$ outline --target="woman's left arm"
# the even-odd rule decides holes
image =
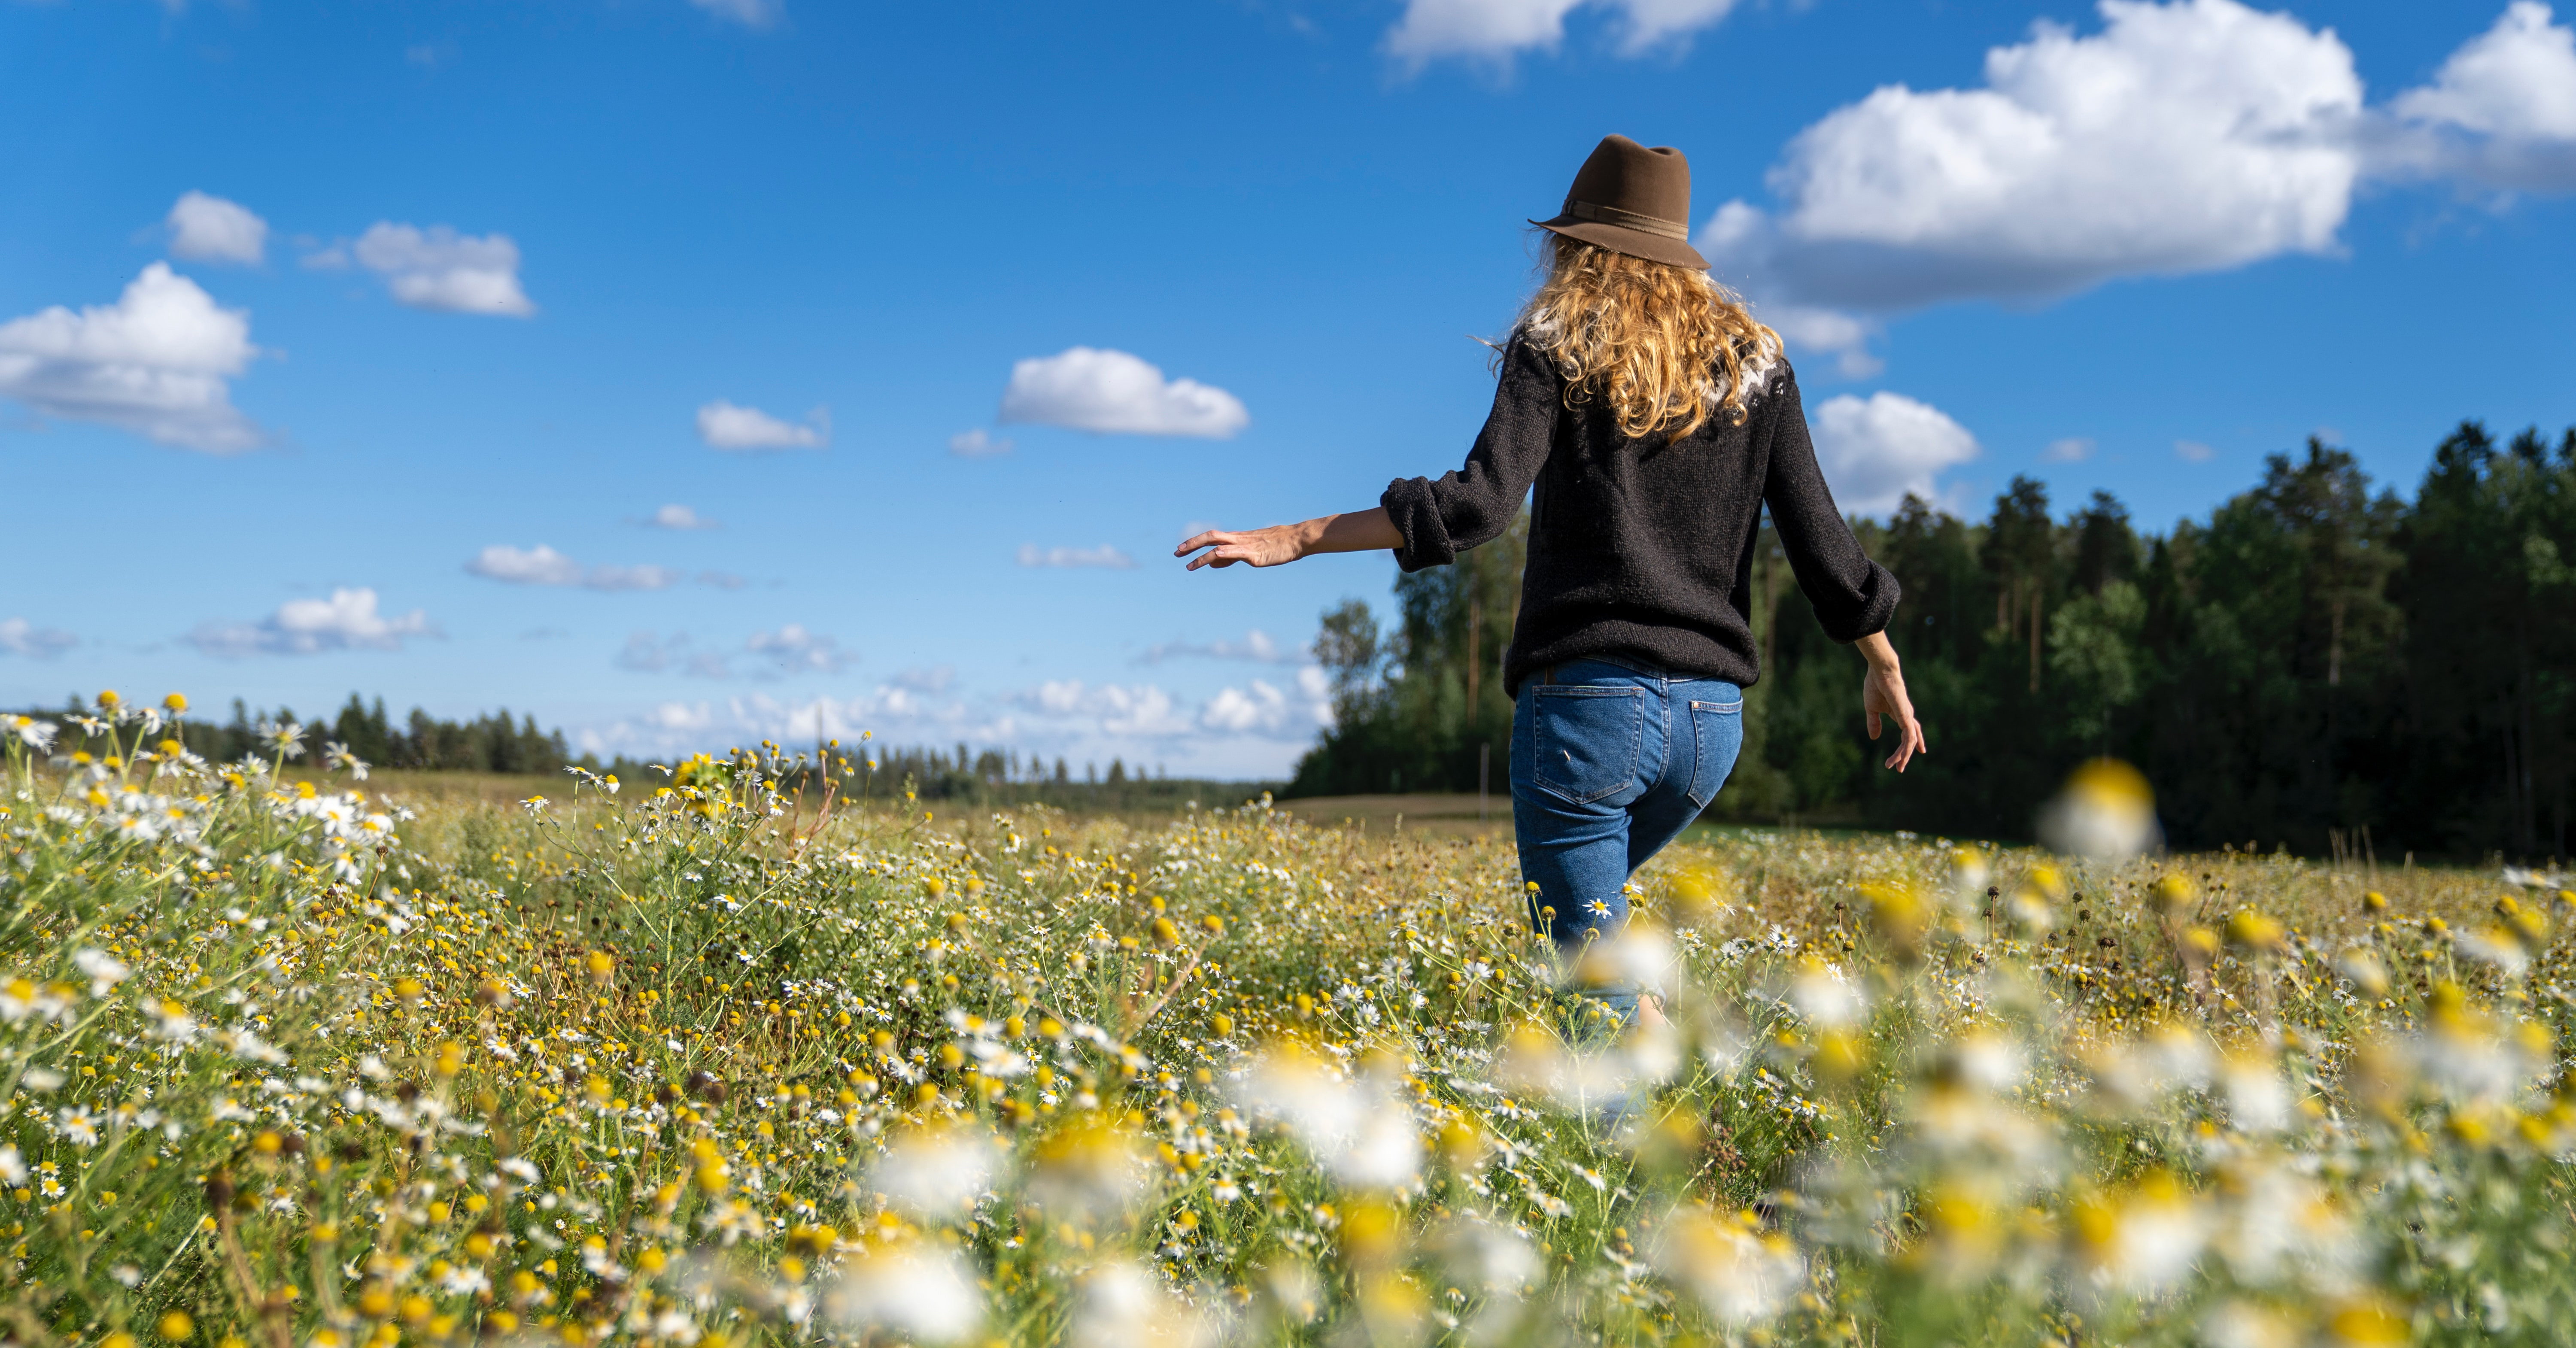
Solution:
[[[1208,530],[1182,542],[1174,551],[1177,558],[1205,548],[1188,562],[1187,569],[1228,566],[1241,562],[1257,567],[1281,565],[1313,554],[1397,549],[1405,546],[1402,535],[1383,506],[1321,517],[1298,523],[1246,531]]]

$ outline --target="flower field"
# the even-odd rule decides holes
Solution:
[[[1264,801],[1216,801],[1150,822],[851,806],[834,798],[865,750],[750,751],[623,783],[579,773],[516,808],[446,800],[410,810],[284,727],[264,760],[207,764],[166,734],[183,701],[142,709],[105,698],[88,718],[8,722],[0,929],[0,1342],[21,1344],[850,1343],[1574,1343],[2343,1345],[2576,1342],[2569,1186],[2576,1122],[2561,1064],[2570,904],[2555,876],[2313,863],[2250,851],[2124,859],[2079,817],[2058,836],[2092,860],[1959,840],[1745,831],[1674,849],[1641,877],[1631,934],[1568,972],[1529,933],[1511,848],[1499,842],[1320,826]],[[1568,987],[1615,974],[1660,986],[1669,1026],[1617,1032]]]

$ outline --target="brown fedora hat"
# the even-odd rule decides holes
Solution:
[[[1530,222],[1560,235],[1645,259],[1704,271],[1709,264],[1689,243],[1689,169],[1685,156],[1673,146],[1647,147],[1616,133],[1603,139],[1578,171],[1559,216]]]

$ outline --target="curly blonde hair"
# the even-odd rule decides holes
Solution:
[[[1594,396],[1605,396],[1623,434],[1636,439],[1666,433],[1672,441],[1687,439],[1722,410],[1732,424],[1742,424],[1748,390],[1758,389],[1781,358],[1781,340],[1771,328],[1755,320],[1743,303],[1704,271],[1643,259],[1549,232],[1546,277],[1530,297],[1516,331],[1555,359],[1567,380],[1566,401],[1570,408]]]

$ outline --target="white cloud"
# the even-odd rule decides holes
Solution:
[[[2354,137],[2364,108],[2351,54],[2334,34],[2227,0],[2102,0],[2103,31],[2089,36],[2043,21],[2026,42],[1987,52],[1985,88],[1919,90],[1892,84],[1831,113],[1793,139],[1768,181],[1781,204],[1776,213],[1726,202],[1697,236],[1719,274],[1766,304],[1868,316],[1961,297],[2039,298],[2067,294],[2118,276],[2218,271],[2289,252],[2331,252],[2362,166]],[[1867,336],[1845,331],[1842,350]]]
[[[771,679],[800,674],[837,674],[857,663],[858,653],[843,649],[834,637],[813,632],[797,624],[786,624],[774,632],[755,632],[741,647],[744,654],[761,665],[753,677]],[[647,629],[632,633],[612,662],[619,668],[644,673],[678,672],[692,677],[725,679],[737,676],[731,660],[722,650],[697,645],[685,631],[663,639]]]
[[[1132,569],[1135,565],[1132,558],[1116,547],[1104,544],[1094,548],[1057,547],[1042,549],[1033,544],[1023,544],[1017,554],[1018,564],[1023,567]]]
[[[487,546],[465,564],[467,573],[512,584],[575,587],[606,591],[659,590],[677,583],[684,577],[678,570],[652,565],[617,566],[610,565],[584,566],[542,543],[531,550],[498,544]]]
[[[711,587],[729,590],[737,590],[745,587],[748,583],[746,578],[737,574],[712,569],[701,571],[697,577],[698,582]]]
[[[1326,678],[1319,667],[1308,666],[1298,671],[1298,688],[1294,694],[1286,693],[1263,680],[1253,679],[1247,689],[1224,688],[1203,706],[1198,720],[1204,729],[1225,733],[1308,739],[1332,723]]]
[[[358,263],[386,278],[390,293],[404,305],[438,311],[518,317],[530,317],[537,311],[522,289],[518,274],[520,257],[516,244],[506,235],[467,236],[443,224],[424,230],[413,225],[381,221],[370,227],[350,249]],[[306,260],[313,265],[335,265],[339,249]]]
[[[262,218],[237,203],[192,189],[179,198],[165,218],[171,254],[184,259],[257,265],[263,261],[268,225]]]
[[[720,527],[717,521],[701,516],[691,507],[681,504],[665,504],[642,523],[650,527],[678,531],[706,530]]]
[[[2072,463],[2086,461],[2096,452],[2097,442],[2089,437],[2066,437],[2049,442],[2042,450],[2040,457],[2044,462],[2057,463]]]
[[[758,409],[718,399],[703,405],[696,413],[697,431],[705,444],[720,451],[742,451],[820,448],[829,443],[829,410],[818,406],[803,425],[789,423]]]
[[[947,692],[956,682],[955,666],[942,664],[934,667],[919,667],[903,670],[893,679],[894,687],[935,695]]]
[[[1877,517],[1894,510],[1909,493],[1937,503],[1942,499],[1933,479],[1943,470],[1975,458],[1980,448],[1966,429],[1933,406],[1884,390],[1864,399],[1850,395],[1835,396],[1816,408],[1812,419],[1817,457],[1838,505],[1846,512]]]
[[[993,436],[978,426],[951,436],[948,442],[949,453],[960,457],[973,458],[995,457],[1010,454],[1015,446],[1010,438]]]
[[[255,355],[246,311],[222,309],[194,282],[156,261],[146,266],[113,306],[87,306],[77,313],[60,305],[0,324],[0,393],[42,414],[115,426],[169,445],[217,453],[245,451],[263,443],[263,432],[230,404],[228,379],[239,375]]]
[[[1112,737],[1165,738],[1186,735],[1193,729],[1193,720],[1179,711],[1171,694],[1157,685],[1091,685],[1079,680],[1050,681],[1018,696],[1018,702],[1049,716],[1095,720],[1099,732]]]
[[[1406,0],[1405,14],[1385,38],[1388,52],[1415,65],[1440,57],[1459,56],[1503,64],[1523,49],[1552,51],[1562,42],[1565,19],[1588,0]],[[1632,57],[1719,23],[1735,6],[1737,0],[1589,0],[1595,9],[1614,13],[1618,51]]]
[[[999,421],[1048,424],[1105,433],[1125,433],[1226,439],[1248,426],[1248,413],[1240,400],[1227,391],[1187,379],[1167,380],[1159,368],[1126,352],[1077,346],[1051,357],[1031,358],[1016,362],[999,410]]]
[[[645,673],[675,671],[694,677],[723,679],[733,677],[723,654],[714,651],[693,649],[691,638],[685,633],[675,633],[667,639],[658,639],[651,630],[632,633],[613,662],[618,668]]]
[[[1156,664],[1175,656],[1201,656],[1218,659],[1236,659],[1268,663],[1283,663],[1295,658],[1296,653],[1282,649],[1272,637],[1258,629],[1251,629],[1241,642],[1222,639],[1206,643],[1174,642],[1157,644],[1149,648],[1140,659],[1140,663]]]
[[[819,739],[839,739],[854,746],[863,731],[874,731],[880,739],[900,742],[903,736],[1004,744],[1018,738],[1019,728],[1008,716],[989,721],[976,721],[962,704],[929,702],[910,690],[882,687],[870,692],[844,698],[825,696],[789,701],[755,693],[716,701],[665,701],[638,716],[578,730],[572,737],[577,748],[591,753],[682,753],[771,739],[786,743],[810,744]]]
[[[756,30],[767,29],[778,20],[782,7],[778,0],[689,0],[693,6],[715,16]]]
[[[209,655],[231,659],[256,654],[300,655],[343,650],[401,650],[405,638],[436,634],[424,611],[417,609],[399,617],[380,614],[378,596],[372,588],[335,588],[328,599],[302,598],[286,601],[272,616],[250,623],[204,623],[182,639]]]
[[[2188,440],[2176,440],[2173,445],[2174,451],[2179,458],[2189,462],[2205,462],[2214,458],[2216,452],[2213,447],[2205,443]]]
[[[2404,92],[2391,105],[2397,119],[2420,138],[2399,140],[2390,151],[2399,168],[2441,173],[2500,188],[2565,191],[2576,188],[2576,31],[2554,23],[2550,7],[2535,0],[2515,0],[2490,29],[2466,43],[2448,58],[2431,84]]]
[[[0,620],[0,654],[4,654],[40,659],[50,659],[78,644],[78,638],[72,633],[58,629],[36,627],[22,616]]]
[[[839,673],[858,661],[857,653],[842,650],[834,637],[811,632],[798,624],[786,624],[775,632],[756,633],[745,643],[748,652],[767,660],[782,674]]]

